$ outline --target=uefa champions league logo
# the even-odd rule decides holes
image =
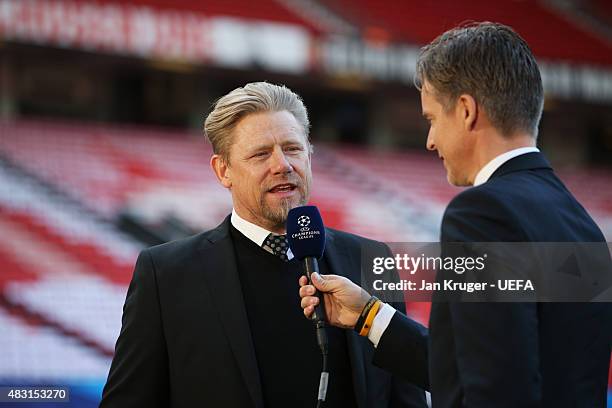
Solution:
[[[291,235],[292,238],[297,240],[312,239],[322,235],[325,231],[321,231],[316,228],[311,231],[309,227],[311,220],[310,216],[305,215],[301,215],[296,220],[297,224],[300,228],[299,231]]]
[[[297,219],[297,222],[300,227],[307,227],[310,223],[310,218],[304,214]]]
[[[310,217],[306,216],[307,215],[303,215],[299,217],[298,216],[297,222],[298,226],[303,227],[299,229],[301,230],[300,231],[304,232],[309,230],[308,226],[310,223]]]

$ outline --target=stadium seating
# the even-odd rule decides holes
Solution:
[[[12,315],[0,308],[0,326],[3,330],[0,339],[0,378],[22,379],[21,384],[42,381],[50,381],[65,382],[74,381],[81,382],[89,379],[97,380],[106,376],[110,362],[110,358],[101,356],[87,347],[76,344],[71,338],[64,336],[53,329],[43,326],[24,323],[23,319]]]
[[[538,57],[559,61],[569,61],[612,66],[612,44],[596,32],[573,20],[571,15],[563,14],[541,2],[507,0],[495,2],[480,0],[459,3],[449,0],[438,2],[417,2],[413,1],[391,2],[381,2],[374,0],[329,0],[318,5],[360,29],[367,39],[371,33],[378,33],[378,37],[420,45],[428,43],[443,31],[463,22],[488,20],[507,24],[515,28],[527,41]],[[256,2],[241,0],[224,1],[218,0],[202,2],[191,0],[128,0],[135,6],[144,5],[159,9],[197,12],[207,16],[239,17],[250,20],[279,22],[299,25],[316,35],[332,34],[341,30],[317,21],[304,10],[308,3],[268,0]],[[587,4],[599,18],[612,19],[610,2],[603,0],[592,0]],[[118,0],[97,0],[101,3],[116,4]]]
[[[302,18],[279,2],[272,0],[262,0],[255,2],[244,0],[233,0],[229,1],[217,0],[208,0],[204,2],[195,0],[129,0],[129,3],[136,5],[144,5],[160,9],[198,12],[208,16],[227,16],[266,21],[296,24],[304,27],[315,33],[321,33],[320,26]],[[119,2],[116,0],[103,0],[99,2],[111,4]]]
[[[460,23],[468,21],[494,21],[510,25],[524,37],[537,56],[552,60],[562,60],[612,66],[612,45],[597,34],[581,28],[566,16],[558,14],[540,2],[530,1],[500,1],[494,2],[483,0],[464,2],[457,2],[450,0],[431,2],[404,1],[400,2],[381,2],[374,0],[334,0],[328,5],[365,30],[369,27],[376,27],[387,30],[393,39],[419,44],[427,44],[442,32]]]
[[[453,196],[459,193],[462,189],[449,186],[446,180],[443,166],[436,160],[432,160],[433,154],[411,152],[393,153],[389,152],[379,153],[353,148],[340,148],[335,151],[350,165],[376,177],[391,188],[407,202],[416,202],[428,208],[435,208],[435,213],[440,214]],[[565,184],[594,217],[608,238],[612,237],[612,190],[608,187],[612,176],[609,169],[599,168],[561,168],[556,170]]]
[[[136,213],[142,218],[155,221],[172,212],[195,230],[213,227],[231,208],[229,194],[219,185],[209,167],[210,146],[199,135],[153,129],[141,129],[22,121],[0,125],[5,136],[0,141],[0,154],[23,171],[77,202],[84,208],[108,220],[114,220],[120,212]],[[375,152],[357,148],[324,146],[318,146],[313,163],[314,179],[312,201],[320,206],[325,214],[328,225],[387,241],[435,241],[442,211],[451,198],[461,190],[446,183],[443,167],[434,155],[426,152]],[[603,225],[607,226],[612,214],[612,193],[605,186],[609,181],[609,171],[594,169],[559,169],[560,173],[569,187]],[[17,211],[14,216],[51,241],[53,234],[44,224],[50,221],[37,222],[26,213]],[[77,243],[60,242],[64,249],[80,254],[90,253],[87,242]],[[107,262],[105,255],[94,252],[92,256],[76,255],[87,258],[89,263],[101,265]],[[27,197],[21,198],[6,190],[5,196],[24,203]],[[39,208],[33,214],[56,214],[45,208]],[[389,223],[390,215],[398,218]],[[72,234],[79,229],[73,226]]]
[[[200,138],[188,133],[181,135],[169,132],[114,128],[101,129],[95,127],[29,122],[3,124],[6,137],[0,140],[0,152],[25,170],[105,217],[115,217],[120,211],[137,212],[145,218],[153,219],[164,212],[176,212],[187,223],[197,229],[211,227],[231,210],[229,194],[220,187],[209,167],[210,147]],[[410,220],[402,215],[408,207],[425,212],[426,206],[408,203],[401,203],[400,223],[388,221],[388,208],[381,208],[375,194],[391,195],[401,202],[399,195],[392,188],[382,189],[380,180],[369,174],[355,175],[357,170],[349,165],[343,167],[341,155],[322,145],[315,157],[313,200],[329,214],[329,225],[342,228],[350,224],[352,230],[367,236],[390,240],[406,240],[417,236],[431,240],[435,237],[436,226],[427,226],[424,231],[416,231]]]

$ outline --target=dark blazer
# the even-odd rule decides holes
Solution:
[[[197,235],[144,250],[139,256],[124,306],[121,330],[100,408],[154,407],[264,407],[260,380],[229,229],[230,216],[217,228]],[[379,407],[426,407],[424,391],[405,380],[396,378],[371,364],[373,348],[367,339],[347,329],[346,340],[351,362],[356,400],[360,408]],[[383,252],[389,250],[382,244],[328,228],[325,255],[329,266],[335,274],[343,274],[359,283],[360,275],[360,247],[365,244],[379,246]]]
[[[478,303],[432,302],[429,337],[424,328],[397,312],[380,340],[375,356],[376,364],[430,389],[434,408],[483,407],[525,408],[530,407],[605,407],[612,336],[612,311],[609,303]],[[441,231],[441,242],[448,242],[605,242],[604,236],[592,219],[557,177],[541,153],[528,153],[507,161],[493,174],[488,182],[460,193],[449,205],[444,214]],[[428,365],[422,358],[429,353]]]

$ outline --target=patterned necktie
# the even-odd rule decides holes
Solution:
[[[279,235],[271,233],[266,239],[262,247],[269,252],[277,256],[282,260],[286,262],[288,261],[287,252],[289,250],[285,235]]]

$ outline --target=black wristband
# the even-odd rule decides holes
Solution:
[[[371,297],[362,310],[354,328],[354,331],[359,334],[363,328],[366,319],[370,311],[373,306],[379,299],[375,296],[371,296]]]

